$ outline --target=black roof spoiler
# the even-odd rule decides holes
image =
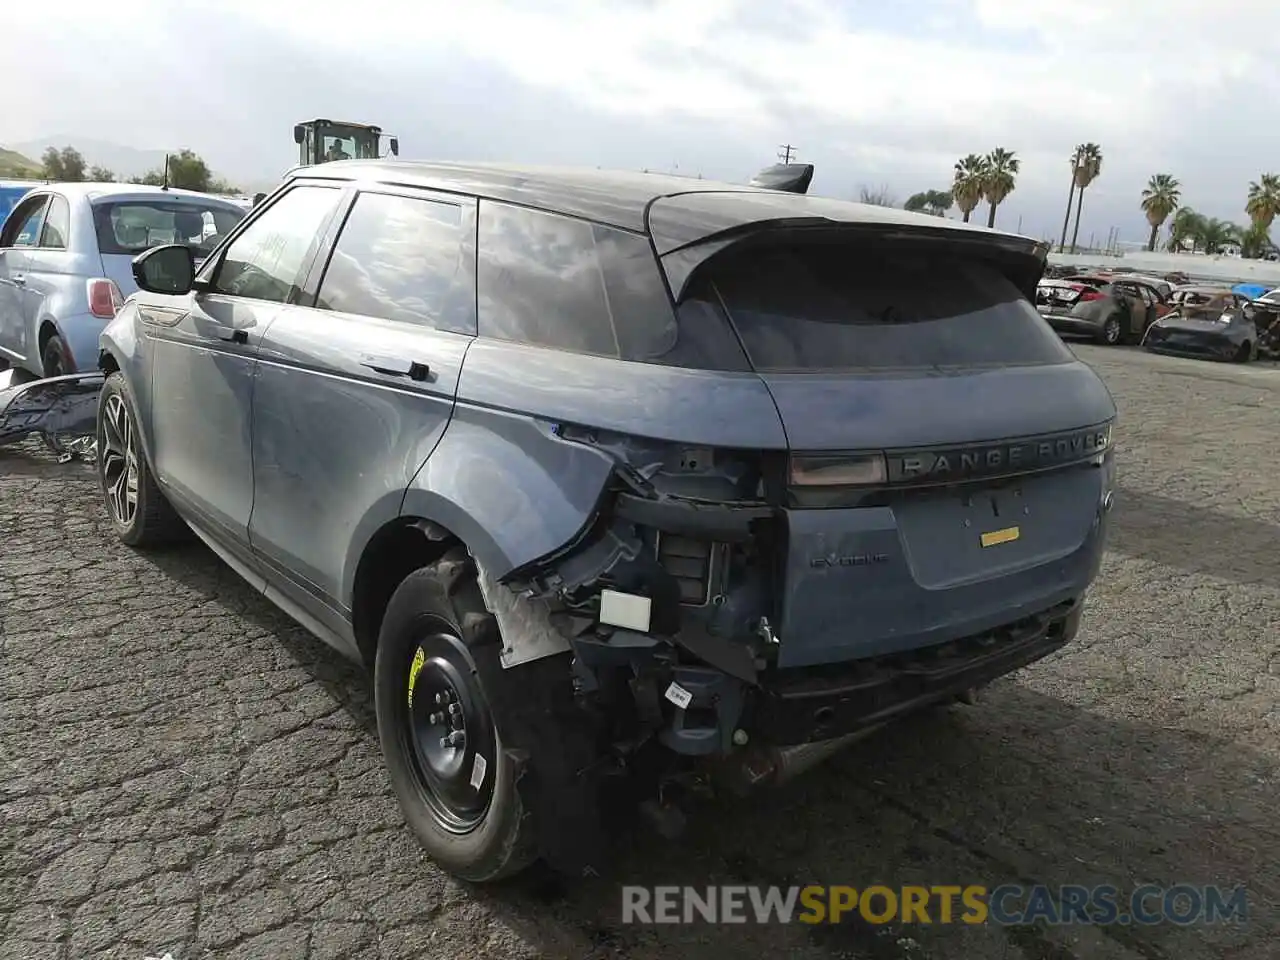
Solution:
[[[813,178],[815,168],[813,164],[777,164],[760,171],[750,182],[750,186],[798,194],[806,194]]]

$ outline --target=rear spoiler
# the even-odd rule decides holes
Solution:
[[[936,248],[962,250],[975,257],[1003,261],[1003,271],[1032,302],[1046,263],[1050,244],[1013,234],[925,227],[903,228],[901,224],[841,222],[821,217],[800,217],[755,221],[727,229],[661,255],[660,262],[676,303],[682,300],[694,276],[731,248],[738,249],[748,245],[809,239],[856,243],[879,243],[902,240]]]
[[[777,164],[760,171],[750,182],[749,186],[799,194],[806,194],[812,181],[815,169],[813,164]]]

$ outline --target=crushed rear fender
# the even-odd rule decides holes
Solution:
[[[496,410],[459,405],[442,440],[408,486],[401,508],[402,515],[425,518],[446,528],[462,540],[489,575],[500,581],[513,570],[576,541],[595,515],[615,465],[606,453],[582,444],[568,443],[556,435],[554,424]]]

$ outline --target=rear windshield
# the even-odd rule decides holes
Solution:
[[[1065,362],[1073,357],[1031,303],[1003,273],[985,262],[907,248],[871,248],[826,245],[777,248],[748,253],[720,266],[713,281],[756,370],[773,372],[1001,366]]]
[[[134,255],[155,246],[180,242],[192,248],[198,256],[207,255],[220,240],[244,218],[246,211],[219,205],[203,204],[198,201],[156,199],[101,202],[94,205],[94,218],[100,253]]]

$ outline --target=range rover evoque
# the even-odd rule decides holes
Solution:
[[[771,190],[656,175],[391,161],[344,161],[296,171],[197,268],[186,246],[155,247],[133,263],[140,289],[103,333],[97,440],[105,506],[121,539],[140,548],[192,531],[256,588],[324,641],[372,670],[381,745],[405,819],[441,866],[474,882],[510,875],[540,856],[568,870],[595,863],[614,789],[641,800],[705,775],[733,787],[783,779],[859,736],[909,712],[954,699],[1057,650],[1076,636],[1086,593],[1100,566],[1112,495],[1114,402],[1098,377],[1063,345],[1033,306],[1047,248],[1034,241],[940,218]]]

